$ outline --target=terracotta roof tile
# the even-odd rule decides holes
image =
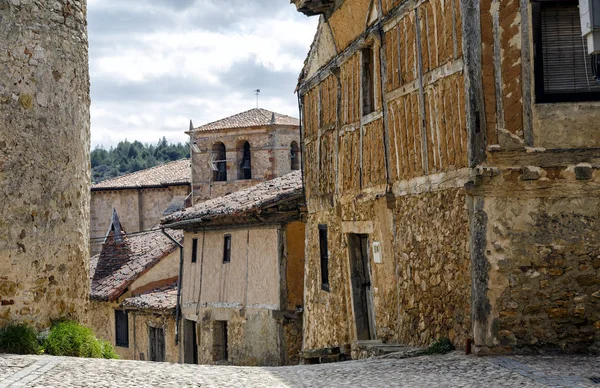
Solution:
[[[101,253],[90,259],[91,293],[91,299],[106,301],[118,298],[131,283],[169,254],[177,249],[177,245],[163,235],[161,231],[155,230],[136,234],[129,235],[122,233],[123,237],[120,242],[115,241],[114,232],[110,233],[102,247]],[[183,232],[175,230],[167,230],[169,234],[179,241],[183,241]]]
[[[143,294],[125,299],[122,304],[125,307],[141,309],[168,310],[176,309],[177,293],[177,282],[170,284],[170,285],[154,289]]]
[[[176,184],[189,184],[191,181],[191,168],[189,159],[182,159],[158,166],[106,180],[96,184],[92,185],[92,191],[101,190],[147,187],[164,186]]]
[[[223,217],[239,215],[254,210],[270,206],[282,201],[298,198],[302,196],[302,179],[300,170],[288,174],[230,194],[199,203],[192,207],[165,217],[161,221],[162,224],[168,225],[187,220],[194,220],[200,222]]]
[[[238,128],[266,126],[272,125],[291,126],[299,126],[299,120],[295,118],[260,108],[255,108],[220,120],[203,125],[194,129],[194,132],[212,131],[214,130]]]

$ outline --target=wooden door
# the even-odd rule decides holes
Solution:
[[[165,360],[165,347],[164,332],[162,328],[149,327],[149,358],[151,361],[164,362]]]
[[[354,313],[357,336],[357,340],[369,340],[374,339],[374,326],[371,302],[371,281],[368,252],[368,235],[348,234],[348,242],[350,259],[351,281]]]
[[[191,364],[198,364],[198,351],[197,342],[196,323],[195,321],[184,319],[184,363]]]

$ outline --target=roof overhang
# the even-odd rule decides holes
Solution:
[[[322,14],[329,14],[334,8],[335,4],[335,0],[290,0],[296,7],[298,11],[308,16],[312,16]]]

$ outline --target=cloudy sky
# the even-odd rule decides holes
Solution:
[[[295,11],[295,7],[285,0],[88,0],[89,43],[92,104],[92,149],[99,145],[109,147],[125,139],[154,143],[164,136],[171,142],[185,142],[190,118],[196,126],[256,107],[254,89],[261,88],[260,107],[297,117],[297,100],[293,93],[298,75],[316,30],[317,18],[308,18]]]

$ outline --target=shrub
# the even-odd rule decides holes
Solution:
[[[101,344],[94,336],[92,330],[83,326],[76,322],[70,321],[63,321],[57,323],[51,328],[50,333],[45,342],[45,352],[51,355],[96,358],[102,357],[103,353]]]
[[[448,338],[440,338],[429,346],[425,352],[427,354],[445,354],[450,352],[451,351],[455,350],[455,348],[451,342]]]
[[[27,354],[37,354],[41,351],[39,346],[36,333],[34,329],[24,324],[10,324],[7,326],[0,329],[0,353]]]
[[[118,359],[119,357],[118,355],[111,344],[107,341],[103,340],[99,340],[102,350],[102,358],[109,359]]]

